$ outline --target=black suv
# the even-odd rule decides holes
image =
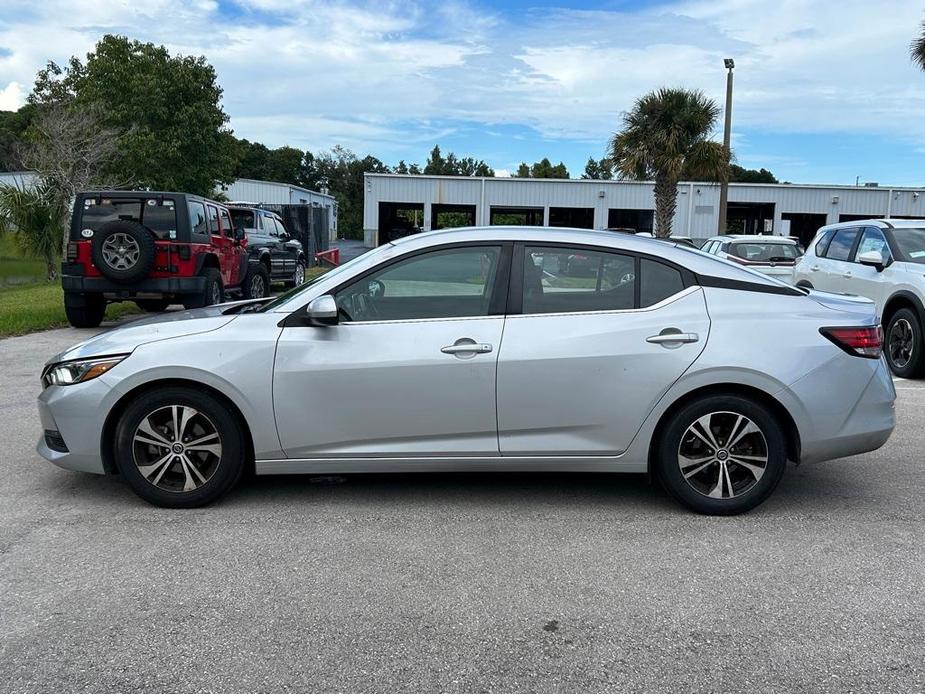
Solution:
[[[280,217],[273,212],[260,208],[231,203],[228,207],[236,233],[246,233],[248,251],[252,261],[257,261],[266,268],[271,281],[282,282],[291,287],[301,285],[305,278],[306,260],[302,244],[288,233]]]

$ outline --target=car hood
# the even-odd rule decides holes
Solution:
[[[172,338],[208,332],[222,327],[236,318],[235,312],[228,313],[230,305],[226,304],[185,311],[165,313],[133,321],[122,326],[104,332],[69,348],[51,358],[48,363],[115,354],[128,354],[140,345]]]

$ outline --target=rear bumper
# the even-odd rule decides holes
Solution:
[[[840,355],[796,382],[776,396],[793,415],[801,435],[801,462],[811,463],[865,453],[880,448],[889,438],[895,426],[895,391],[890,373],[883,358],[876,360],[867,360],[845,354]]]
[[[162,294],[166,295],[183,294],[195,294],[205,292],[205,278],[197,276],[193,277],[174,277],[150,278],[128,284],[120,284],[103,277],[85,277],[70,271],[68,264],[62,264],[62,287],[66,293],[100,293],[123,298],[130,298],[140,294]]]

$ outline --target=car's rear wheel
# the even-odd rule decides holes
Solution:
[[[906,308],[901,308],[889,320],[886,331],[886,346],[885,353],[888,365],[895,375],[902,378],[918,378],[925,375],[925,351],[923,343],[922,327],[916,314],[913,310]]]
[[[774,415],[763,404],[738,396],[705,396],[688,404],[673,415],[664,430],[657,448],[657,471],[662,484],[670,494],[687,507],[699,513],[715,515],[731,515],[746,512],[761,504],[777,487],[786,466],[786,440],[783,430]]]
[[[142,498],[154,505],[177,508],[189,508],[209,504],[223,495],[237,483],[245,466],[246,444],[240,423],[224,404],[210,394],[183,387],[165,387],[145,393],[129,404],[119,422],[116,431],[115,459],[119,470],[133,490]]]
[[[138,307],[147,312],[163,312],[172,304],[171,300],[165,299],[137,299],[135,302]]]
[[[247,274],[242,285],[242,294],[245,299],[257,299],[266,297],[269,293],[269,275],[265,267],[260,264],[251,264],[248,268]]]
[[[292,279],[286,282],[284,286],[291,287],[299,286],[305,282],[305,270],[306,270],[304,261],[299,260],[293,273]]]
[[[205,280],[205,284],[202,293],[186,299],[183,304],[186,309],[199,308],[220,303],[224,300],[224,291],[219,270],[211,267],[206,267],[201,273]]]
[[[106,301],[102,294],[93,293],[81,294],[74,294],[66,293],[64,299],[65,313],[69,323],[75,328],[94,328],[100,325],[105,315]]]

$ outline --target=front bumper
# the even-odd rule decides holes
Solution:
[[[187,294],[199,294],[205,291],[205,277],[173,277],[149,278],[127,284],[120,284],[104,277],[86,277],[78,274],[83,268],[77,264],[76,268],[66,262],[62,267],[62,287],[66,293],[101,293],[127,299],[142,294],[162,294],[166,295]]]
[[[87,382],[66,386],[51,386],[42,391],[38,398],[38,407],[43,433],[37,445],[37,451],[42,457],[60,467],[71,470],[105,475],[106,471],[101,455],[102,433],[104,422],[104,414],[110,410],[108,401],[114,394],[110,385],[101,377]],[[66,448],[66,452],[52,449],[46,440],[45,431],[58,432]]]

